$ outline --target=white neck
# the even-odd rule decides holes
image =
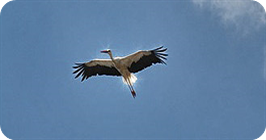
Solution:
[[[114,61],[113,57],[112,52],[111,52],[109,53],[108,53],[112,61],[113,59]]]

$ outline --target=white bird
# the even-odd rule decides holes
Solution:
[[[72,74],[76,74],[75,78],[82,77],[81,82],[85,79],[87,79],[92,76],[102,75],[121,76],[123,77],[123,82],[128,85],[133,97],[135,98],[136,94],[136,93],[133,88],[133,84],[135,83],[137,79],[135,75],[132,73],[136,73],[153,64],[160,63],[165,64],[167,64],[163,61],[168,59],[165,57],[169,55],[164,53],[167,49],[168,48],[163,48],[163,46],[153,50],[142,51],[138,51],[134,53],[124,57],[116,57],[114,58],[110,49],[104,50],[100,52],[109,54],[110,58],[111,59],[95,59],[88,62],[82,63],[75,63],[76,65],[72,67],[77,70],[75,70]]]

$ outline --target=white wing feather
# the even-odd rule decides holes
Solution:
[[[138,51],[134,53],[121,58],[121,62],[128,67],[130,67],[133,62],[136,62],[140,60],[140,58],[141,58],[146,55],[146,56],[151,54],[151,52],[149,51]]]
[[[95,59],[91,61],[90,61],[84,64],[89,67],[90,67],[98,65],[102,66],[113,67],[114,67],[114,66],[113,62],[109,59]]]

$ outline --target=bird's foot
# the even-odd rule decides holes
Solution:
[[[136,94],[134,90],[131,91],[133,98],[137,97],[136,96]]]

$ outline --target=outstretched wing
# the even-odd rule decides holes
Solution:
[[[82,80],[87,79],[92,76],[103,75],[120,76],[121,76],[120,72],[115,68],[111,60],[106,59],[98,59],[83,63],[75,63],[75,66],[72,67],[76,70],[72,73],[77,75],[74,77],[77,78],[80,76],[82,77],[81,81],[84,81]]]
[[[144,69],[152,65],[152,64],[161,63],[166,64],[164,60],[167,60],[166,56],[168,56],[169,55],[164,53],[167,49],[168,48],[163,48],[163,46],[162,46],[158,48],[153,50],[145,51],[139,51],[133,54],[127,56],[123,58],[122,59],[123,63],[126,64],[130,72],[131,72],[135,73]]]

